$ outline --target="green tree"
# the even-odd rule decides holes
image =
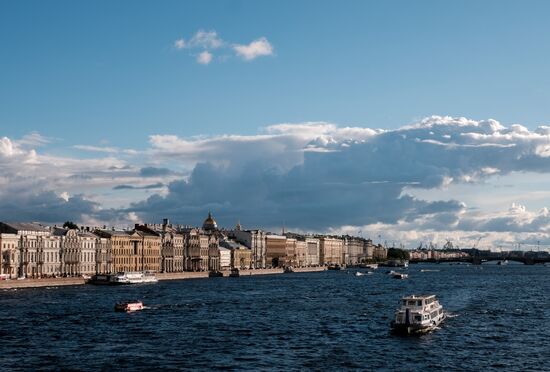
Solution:
[[[402,249],[396,248],[389,248],[388,251],[387,258],[389,259],[393,259],[408,260],[410,256],[408,251]]]

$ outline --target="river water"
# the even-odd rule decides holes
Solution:
[[[120,287],[85,286],[8,290],[0,292],[1,323],[0,330],[0,370],[78,370],[222,369],[331,370],[344,369],[415,370],[424,368],[469,370],[508,369],[527,371],[550,369],[550,267],[511,264],[504,266],[485,264],[481,266],[438,264],[410,265],[408,280],[391,279],[381,267],[373,275],[355,276],[356,270],[333,271],[233,278],[217,278],[162,282],[157,284]],[[439,330],[421,337],[400,337],[389,334],[389,325],[400,296],[415,293],[434,293],[451,315]],[[140,298],[148,308],[143,311],[130,314],[113,312],[113,306],[118,300]]]

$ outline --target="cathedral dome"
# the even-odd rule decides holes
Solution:
[[[203,225],[203,229],[206,230],[216,230],[217,228],[217,223],[213,217],[212,216],[210,212],[208,213],[208,217],[204,220]]]

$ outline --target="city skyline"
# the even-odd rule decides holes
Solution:
[[[433,1],[380,3],[350,2],[343,4],[309,2],[273,4],[207,2],[197,3],[164,2],[161,6],[138,2],[76,4],[60,1],[45,4],[5,3],[0,6],[0,34],[5,56],[0,62],[0,168],[0,220],[59,223],[69,220],[85,225],[131,225],[137,222],[156,222],[166,218],[182,223],[197,223],[210,210],[222,226],[231,227],[239,221],[246,227],[278,231],[283,227],[300,232],[347,234],[400,242],[413,249],[421,242],[444,243],[448,238],[465,247],[480,239],[481,248],[550,246],[550,194],[547,189],[550,166],[550,119],[547,57],[550,28],[544,17],[550,7],[546,2],[467,2],[442,6]]]

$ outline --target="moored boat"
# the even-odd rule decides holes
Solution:
[[[108,285],[112,284],[112,278],[113,276],[109,274],[96,274],[91,277],[87,282],[87,283],[97,285]]]
[[[153,272],[146,271],[144,272],[120,272],[115,275],[111,277],[111,284],[131,284],[152,283],[156,283],[158,280]]]
[[[208,276],[211,277],[223,277],[223,273],[220,271],[216,270],[212,270],[211,272],[210,270]]]
[[[402,297],[400,304],[400,308],[396,310],[395,317],[391,324],[391,328],[393,333],[416,334],[426,333],[434,330],[445,318],[445,313],[442,306],[437,299],[435,295],[411,295]]]
[[[116,304],[115,305],[115,311],[126,312],[131,312],[136,311],[143,310],[144,307],[142,302],[138,300],[132,300],[128,301],[120,302]]]
[[[286,266],[284,270],[284,273],[294,273],[294,268],[291,266]]]
[[[235,268],[231,269],[231,273],[230,271],[229,277],[239,277],[240,275],[239,269],[238,268]]]

